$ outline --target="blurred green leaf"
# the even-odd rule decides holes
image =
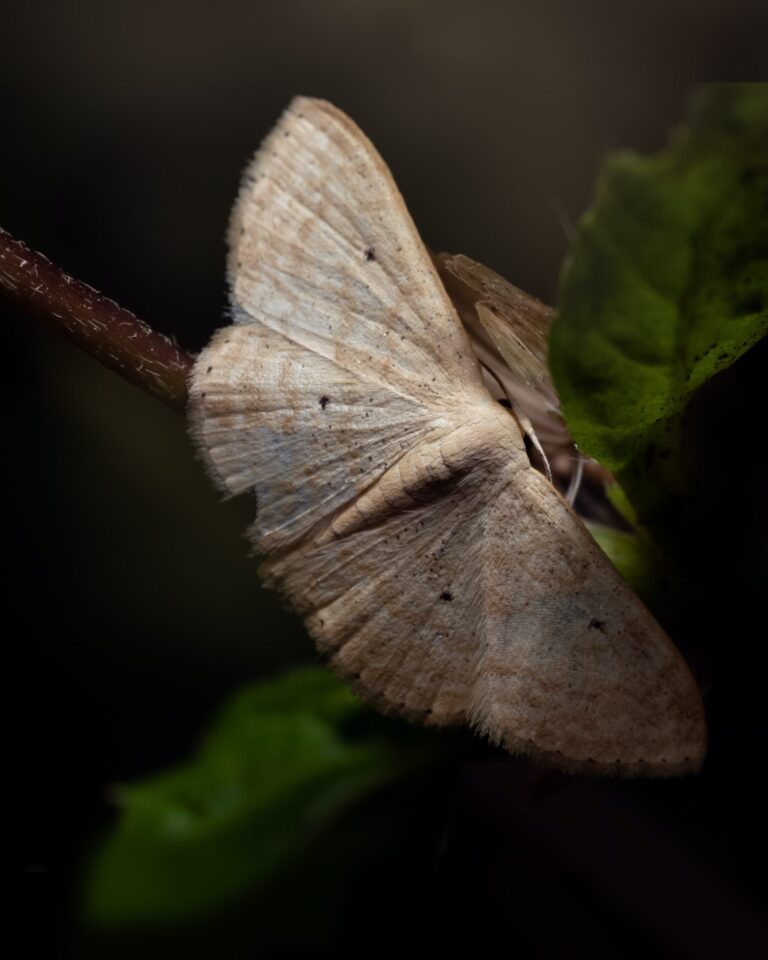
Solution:
[[[390,723],[373,716],[327,669],[306,668],[246,689],[226,708],[194,759],[177,769],[119,790],[122,817],[96,856],[87,885],[86,913],[93,925],[132,928],[200,919],[266,888],[303,850],[363,797],[412,769],[426,758],[423,737],[397,738]]]
[[[685,456],[684,413],[692,395],[716,373],[731,364],[768,332],[768,84],[708,86],[701,91],[686,127],[676,132],[668,148],[648,157],[625,152],[610,158],[600,179],[596,202],[583,219],[564,271],[559,309],[550,344],[551,367],[569,428],[582,450],[613,470],[641,520],[657,530],[676,523],[695,495],[695,481]]]
[[[658,592],[661,559],[658,549],[645,531],[639,528],[634,534],[599,524],[587,522],[587,527],[595,540],[623,577],[647,605],[658,612]]]

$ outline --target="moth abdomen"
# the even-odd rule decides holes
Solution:
[[[492,422],[451,427],[431,441],[423,441],[409,450],[396,460],[366,492],[335,516],[315,543],[324,543],[343,538],[363,530],[379,526],[396,515],[444,500],[461,486],[463,497],[467,494],[466,483],[485,481],[489,472],[495,473],[508,461],[504,443],[496,425]]]

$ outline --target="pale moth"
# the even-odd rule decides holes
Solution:
[[[484,384],[477,355],[383,160],[356,124],[324,100],[294,99],[247,169],[230,225],[228,270],[234,323],[217,333],[195,362],[189,407],[193,436],[218,485],[229,494],[256,493],[257,518],[251,530],[265,582],[280,589],[303,616],[319,650],[362,697],[387,710],[437,726],[466,723],[515,753],[528,753],[567,769],[633,775],[673,774],[699,768],[705,749],[705,724],[699,691],[680,654],[597,546],[571,508],[542,473],[532,469],[523,441],[524,412],[499,405]],[[536,354],[536,333],[520,329],[506,342],[521,341],[511,364]],[[493,344],[501,334],[487,315],[484,325]]]

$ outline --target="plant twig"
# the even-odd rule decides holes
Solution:
[[[35,317],[133,384],[159,399],[178,412],[183,413],[186,405],[188,378],[194,358],[181,349],[168,337],[155,331],[143,321],[88,285],[70,276],[44,256],[31,250],[0,227],[0,291],[9,301]]]

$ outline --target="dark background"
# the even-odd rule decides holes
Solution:
[[[428,245],[467,253],[552,303],[570,226],[588,204],[602,157],[617,146],[651,150],[663,144],[696,81],[764,78],[768,48],[768,6],[744,2],[611,3],[371,1],[86,3],[4,4],[0,32],[0,224],[195,352],[223,319],[224,230],[243,164],[294,93],[327,97],[355,118],[386,158]],[[1,304],[5,342],[3,526],[7,545],[6,647],[11,654],[8,725],[18,760],[12,768],[23,814],[7,820],[9,846],[22,837],[14,888],[22,894],[27,949],[46,943],[51,957],[65,952],[79,866],[110,820],[109,785],[161,769],[189,754],[217,705],[239,686],[280,667],[314,658],[299,622],[259,587],[242,533],[252,510],[247,502],[220,504],[192,453],[181,419]],[[761,657],[742,640],[747,625],[734,610],[732,634],[697,664],[708,698],[712,745],[703,775],[678,782],[572,782],[531,801],[531,770],[526,763],[488,755],[460,772],[451,802],[455,814],[447,852],[424,882],[426,921],[413,941],[400,940],[398,955],[436,951],[465,942],[523,957],[748,957],[764,949],[763,712]],[[746,447],[725,434],[734,425],[722,414],[724,457],[748,473],[765,406],[756,361],[748,359],[723,390],[755,419],[741,430]],[[750,524],[749,504],[724,501],[739,523]],[[397,928],[398,900],[393,893],[384,926]],[[374,941],[359,951],[379,955]]]

